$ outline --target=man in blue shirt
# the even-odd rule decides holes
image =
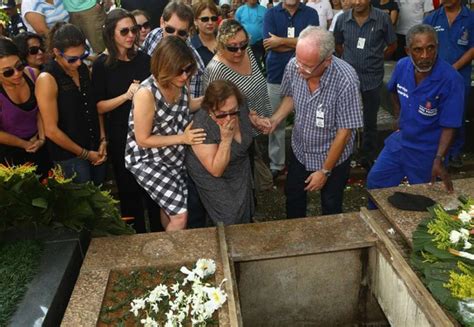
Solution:
[[[248,0],[246,3],[238,8],[235,15],[235,19],[241,23],[244,27],[246,31],[250,34],[250,45],[253,52],[259,64],[261,64],[263,59],[264,52],[263,43],[263,22],[265,14],[267,10],[264,6],[259,5],[258,0]]]
[[[310,25],[319,26],[319,21],[317,12],[298,0],[285,0],[267,11],[264,18],[263,35],[264,39],[263,44],[267,53],[266,63],[267,77],[267,85],[270,101],[274,112],[278,107],[282,98],[280,91],[280,86],[286,65],[294,54],[298,36],[303,29]],[[285,121],[283,121],[269,137],[268,151],[270,162],[270,168],[274,178],[282,171],[285,165]]]
[[[421,24],[410,28],[407,35],[407,52],[409,56],[399,60],[387,86],[392,95],[395,111],[399,116],[399,129],[390,135],[385,142],[385,146],[368,176],[367,187],[372,189],[397,186],[406,176],[411,184],[433,182],[438,178],[442,179],[448,191],[453,191],[452,183],[444,166],[444,158],[447,153],[454,136],[455,129],[461,126],[463,111],[464,93],[463,80],[461,76],[453,67],[437,56],[438,43],[436,33],[432,26]]]
[[[467,110],[469,95],[471,84],[471,73],[472,69],[471,62],[474,56],[474,12],[461,4],[461,0],[443,0],[443,6],[424,19],[424,23],[433,26],[438,35],[439,45],[439,57],[443,59],[453,66],[464,77],[465,93],[465,110]],[[463,165],[460,159],[460,152],[464,143],[465,135],[465,130],[462,128],[457,131],[454,143],[451,150],[451,158],[450,164],[459,168]]]

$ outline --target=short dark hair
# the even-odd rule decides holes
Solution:
[[[143,16],[149,21],[151,20],[150,16],[146,11],[138,9],[136,9],[131,12],[131,13],[134,17],[142,15]]]
[[[26,62],[26,59],[29,54],[28,49],[28,41],[31,39],[36,39],[40,42],[40,47],[44,47],[44,39],[39,35],[35,33],[29,32],[24,32],[17,35],[13,38],[13,42],[15,43],[18,48],[19,52],[19,56],[22,61]]]
[[[0,38],[0,58],[2,58],[10,56],[18,56],[19,58],[19,52],[18,48],[13,41],[7,38]]]
[[[191,50],[184,40],[174,35],[170,35],[162,39],[159,43],[151,58],[151,73],[161,86],[168,87],[172,79],[182,73],[182,70],[186,65],[193,64],[195,69],[187,76],[190,76],[195,73],[197,68],[195,59]]]
[[[201,106],[201,108],[205,110],[209,113],[217,110],[219,106],[223,104],[230,96],[235,96],[239,107],[244,103],[243,97],[239,89],[235,84],[230,81],[226,80],[215,80],[209,84],[206,90]]]
[[[194,16],[192,8],[184,2],[180,0],[175,0],[170,2],[169,2],[167,6],[165,7],[163,12],[162,17],[164,21],[169,21],[174,13],[179,19],[185,21],[189,22],[189,29],[194,25]]]
[[[53,26],[48,35],[48,49],[52,54],[54,48],[64,52],[69,48],[72,47],[82,46],[86,47],[86,39],[84,35],[79,28],[72,24],[62,22],[58,22]]]
[[[102,29],[104,44],[108,51],[108,55],[105,64],[108,66],[112,66],[117,63],[118,57],[118,49],[115,42],[115,29],[119,21],[125,18],[130,18],[135,26],[136,24],[136,20],[132,13],[122,8],[118,8],[111,11],[107,14],[103,30]],[[127,50],[127,56],[129,60],[135,57],[137,52],[133,45],[131,48]],[[138,45],[138,32],[135,39],[135,45],[139,46]]]

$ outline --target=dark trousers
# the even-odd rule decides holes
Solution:
[[[288,172],[285,188],[287,218],[292,218],[307,217],[307,193],[304,189],[306,185],[305,181],[313,171],[307,171],[304,165],[298,161],[294,154],[292,149],[290,149],[289,157]],[[322,212],[322,215],[337,214],[342,212],[343,194],[349,174],[350,168],[350,159],[348,159],[334,168],[331,175],[324,186],[320,191]]]
[[[187,227],[188,229],[197,228],[201,228],[206,227],[206,212],[204,207],[200,199],[198,191],[196,185],[188,173],[187,180],[188,195],[187,202],[188,216]]]
[[[406,36],[401,34],[397,34],[397,47],[393,55],[393,59],[396,61],[397,61],[402,58],[407,56],[405,49],[406,45]]]
[[[380,105],[380,96],[381,86],[379,86],[374,89],[362,92],[363,112],[363,119],[364,123],[363,134],[362,153],[362,157],[369,162],[373,162],[376,157],[377,135],[377,116]]]
[[[263,40],[259,40],[261,41],[257,41],[255,44],[251,45],[251,48],[254,55],[260,68],[262,68],[265,51],[264,47],[263,46]]]
[[[125,159],[124,161],[125,146],[124,142],[111,140],[109,144],[108,151],[113,168],[115,178],[118,190],[118,194],[120,202],[120,208],[122,217],[134,217],[132,224],[137,233],[146,233],[145,222],[145,210],[147,211],[150,224],[150,229],[152,232],[163,231],[160,218],[160,207],[136,181],[132,173],[125,168]]]

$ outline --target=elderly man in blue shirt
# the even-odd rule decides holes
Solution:
[[[474,57],[474,12],[461,4],[461,0],[444,0],[442,6],[424,19],[424,23],[433,26],[437,33],[439,42],[438,55],[454,67],[464,78],[465,92],[465,104],[464,109],[467,110],[468,101],[471,84],[471,76],[472,68],[471,63]],[[465,140],[465,131],[463,127],[457,131],[450,155],[450,164],[454,167],[460,168],[462,164],[460,153]]]
[[[436,32],[431,26],[422,24],[411,27],[407,34],[407,52],[409,56],[402,59],[397,64],[387,87],[392,94],[395,110],[399,115],[399,129],[390,135],[385,141],[385,146],[368,176],[367,187],[372,189],[397,186],[406,176],[411,184],[433,182],[438,178],[442,179],[447,190],[452,192],[453,186],[445,166],[445,156],[448,152],[456,128],[460,127],[463,113],[464,93],[463,80],[460,74],[449,64],[437,56],[438,42]]]
[[[291,59],[285,70],[281,90],[284,97],[277,111],[266,122],[266,126],[261,126],[265,132],[272,132],[287,116],[290,112],[295,111],[295,120],[292,136],[287,180],[285,187],[287,218],[306,217],[307,191],[321,191],[322,215],[342,213],[343,192],[349,175],[350,165],[350,155],[352,154],[356,128],[362,127],[362,109],[359,88],[359,82],[356,72],[349,64],[333,55],[335,44],[332,33],[320,27],[309,26],[301,32],[296,47],[295,58]]]

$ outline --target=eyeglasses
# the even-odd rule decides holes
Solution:
[[[136,25],[138,29],[138,30],[145,29],[150,29],[150,27],[151,27],[149,22],[147,22],[149,21],[145,22],[142,24],[138,24]]]
[[[63,53],[63,52],[60,53],[63,58],[70,64],[72,64],[79,60],[83,61],[84,60],[88,57],[90,53],[89,52],[87,49],[81,56],[68,56]]]
[[[198,18],[201,22],[205,23],[209,22],[210,19],[213,22],[217,22],[218,20],[218,16],[204,16],[199,18]]]
[[[224,46],[229,52],[233,52],[234,53],[239,51],[244,51],[248,46],[248,41],[240,46],[234,46],[224,45]]]
[[[240,113],[240,110],[234,110],[236,111],[226,112],[216,113],[214,112],[213,114],[216,119],[220,119],[237,115]]]
[[[187,76],[191,75],[191,74],[195,68],[195,64],[191,64],[193,63],[189,64],[183,68],[181,70],[181,74],[179,75],[186,74]]]
[[[24,70],[25,66],[25,65],[23,62],[19,61],[13,66],[15,67],[8,67],[4,69],[3,69],[2,73],[5,78],[7,78],[12,77],[15,73],[15,71],[21,72]]]
[[[120,29],[119,33],[120,33],[121,36],[126,36],[130,33],[133,33],[131,34],[136,35],[140,30],[140,29],[139,25],[135,25],[133,26]]]
[[[45,49],[39,46],[33,46],[28,48],[28,52],[30,55],[34,55],[38,54],[40,50],[44,53]]]
[[[295,63],[296,67],[305,73],[309,75],[310,75],[317,69],[318,69],[327,58],[324,58],[320,63],[313,68],[308,68],[304,66],[296,59],[295,58]]]
[[[171,26],[165,26],[164,30],[169,34],[174,34],[176,33],[179,37],[186,38],[188,36],[188,32],[185,30],[183,30],[177,29]]]

